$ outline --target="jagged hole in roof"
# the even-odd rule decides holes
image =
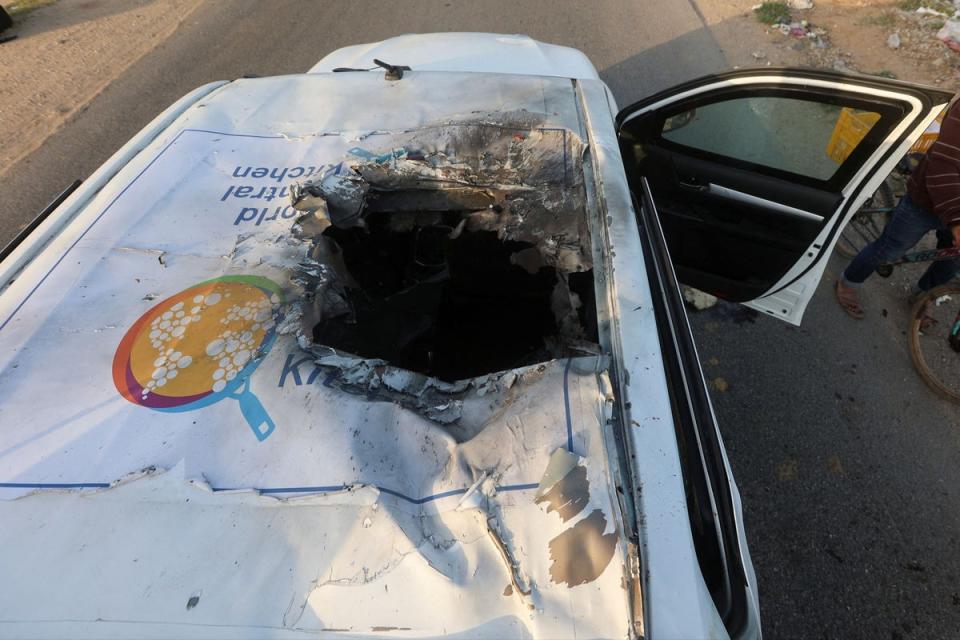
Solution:
[[[294,205],[309,213],[298,221],[297,231],[313,243],[312,258],[322,268],[320,277],[311,264],[311,312],[305,315],[305,332],[315,344],[450,381],[459,380],[558,358],[598,352],[593,273],[581,163],[582,142],[568,130],[474,124],[438,126],[421,130],[402,145],[350,165],[349,171],[297,186]]]

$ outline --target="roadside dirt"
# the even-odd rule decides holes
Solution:
[[[3,35],[17,34],[17,39],[0,44],[0,175],[39,145],[129,66],[166,39],[203,0],[60,0],[14,16],[15,26]],[[8,9],[17,2],[4,0],[2,4]]]
[[[790,9],[791,22],[796,26],[791,33],[784,33],[778,27],[761,23],[754,14],[755,0],[701,0],[700,5],[705,18],[731,64],[737,67],[758,66],[799,66],[858,72],[942,87],[954,91],[960,90],[960,55],[935,38],[948,16],[917,12],[904,2],[877,2],[873,0],[814,0],[812,9]],[[934,7],[945,4],[942,0],[932,0],[927,3],[908,3]]]

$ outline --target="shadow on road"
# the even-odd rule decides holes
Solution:
[[[628,58],[600,70],[600,76],[611,89],[621,109],[630,104],[659,91],[695,78],[728,70],[730,67],[720,45],[706,27],[689,32],[664,44],[643,50]]]

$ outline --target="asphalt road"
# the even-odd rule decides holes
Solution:
[[[827,276],[800,329],[726,305],[691,316],[708,379],[722,377],[728,384],[714,399],[744,504],[748,535],[758,577],[766,638],[954,638],[960,636],[960,410],[936,399],[912,372],[901,331],[906,322],[899,289],[907,273],[891,282],[872,282],[868,288],[869,318],[858,324],[841,313],[833,302]],[[583,50],[594,62],[622,105],[674,83],[728,67],[723,54],[691,3],[669,0],[585,2],[566,0],[455,2],[258,2],[237,0],[205,4],[165,43],[130,68],[44,145],[0,178],[0,241],[7,240],[73,178],[86,176],[167,105],[195,86],[217,79],[301,72],[336,47],[412,32],[469,30],[520,33]]]

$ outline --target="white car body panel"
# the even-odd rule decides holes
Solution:
[[[230,188],[248,181],[262,190],[278,186],[279,167],[333,165],[359,142],[376,148],[378,136],[505,104],[533,111],[548,103],[553,125],[585,135],[579,108],[602,108],[604,148],[613,141],[603,85],[592,80],[581,105],[570,82],[548,78],[413,72],[396,84],[376,74],[318,74],[238,81],[194,96],[196,103],[159,131],[149,130],[131,148],[140,148],[45,247],[23,246],[28,262],[2,294],[0,396],[6,427],[0,441],[0,516],[4,521],[0,559],[6,574],[23,576],[0,605],[0,633],[22,637],[55,635],[131,637],[175,634],[181,637],[244,636],[268,630],[279,637],[336,628],[372,636],[391,628],[399,635],[560,636],[570,631],[608,637],[631,634],[628,549],[619,537],[613,558],[597,579],[571,588],[552,581],[550,543],[565,531],[564,523],[532,500],[551,456],[569,439],[589,473],[591,502],[611,526],[620,521],[604,428],[609,393],[599,362],[550,363],[539,381],[527,384],[519,423],[493,420],[481,439],[458,444],[435,425],[395,405],[345,397],[310,379],[312,364],[293,365],[299,352],[294,335],[281,335],[250,379],[250,387],[278,424],[276,433],[257,443],[232,400],[176,414],[148,410],[119,396],[109,373],[118,342],[130,325],[159,300],[209,278],[238,273],[266,277],[283,284],[299,248],[283,241],[291,221],[284,202],[263,202],[265,215],[248,216]],[[650,456],[646,547],[669,554],[647,565],[651,593],[665,580],[664,603],[650,602],[666,629],[685,634],[717,629],[685,536],[685,504],[657,351],[634,353],[637,421],[662,418],[653,431],[663,456]],[[622,169],[600,155],[597,166],[607,191],[621,198],[609,214],[619,219],[627,260],[632,211],[623,207],[626,190]],[[623,343],[644,349],[656,341],[652,317],[643,315],[620,327]],[[370,432],[367,447],[356,448],[347,425],[400,424],[410,444]],[[523,577],[512,577],[487,527],[501,527]],[[569,376],[572,427],[565,436],[562,395]],[[533,595],[505,594],[514,579],[535,584]],[[423,104],[419,97],[429,89],[456,99]],[[277,169],[252,181],[242,166]],[[644,294],[625,284],[621,294],[630,305]],[[358,110],[356,104],[380,105],[389,99],[396,110]],[[92,571],[103,588],[83,588]],[[432,442],[426,459],[412,443]]]
[[[650,572],[644,586],[647,632],[651,638],[722,638],[728,636],[703,580],[691,537],[683,483],[681,467],[671,407],[662,366],[663,355],[655,325],[650,285],[643,265],[643,252],[629,188],[623,174],[621,155],[613,122],[607,117],[606,88],[598,81],[580,82],[603,209],[601,218],[608,220],[609,272],[615,294],[610,315],[612,322],[611,333],[619,344],[613,347],[615,354],[619,349],[624,367],[621,377],[622,400],[630,405],[630,424],[627,433],[633,451],[640,452],[633,459],[633,474],[637,480],[635,499],[644,522],[640,529],[644,569]],[[741,532],[742,549],[747,543]],[[755,581],[750,585],[756,598]],[[684,615],[671,614],[681,609]]]
[[[728,637],[698,567],[693,547],[670,403],[637,225],[617,143],[612,96],[582,52],[518,37],[489,34],[427,34],[344,48],[325,57],[305,75],[212,84],[186,96],[123,148],[0,266],[4,290],[0,296],[0,399],[6,427],[0,439],[0,520],[0,564],[6,575],[22,575],[17,591],[0,601],[0,634],[21,637],[242,637],[363,636],[562,637],[575,627],[580,636],[661,638]],[[622,367],[617,386],[625,411],[639,516],[641,579],[637,583],[613,485],[618,463],[609,456],[611,392],[602,362],[578,362],[572,372],[555,363],[547,368],[544,385],[530,385],[531,409],[544,424],[563,423],[565,379],[572,374],[576,423],[569,434],[595,488],[590,499],[619,534],[613,560],[595,581],[569,588],[551,581],[550,544],[565,528],[533,500],[549,460],[568,438],[562,432],[495,426],[483,446],[510,459],[510,469],[490,476],[439,429],[390,405],[374,409],[379,420],[396,421],[443,452],[432,467],[418,454],[381,438],[359,473],[341,427],[370,414],[370,402],[340,398],[309,379],[311,364],[296,369],[304,384],[293,384],[290,356],[298,353],[294,336],[281,336],[251,379],[251,388],[277,419],[278,432],[258,444],[231,400],[184,413],[154,413],[120,398],[108,375],[116,346],[126,328],[159,299],[203,280],[231,273],[253,273],[280,280],[300,255],[281,241],[293,218],[275,202],[242,203],[225,195],[239,167],[333,166],[353,147],[402,130],[505,107],[555,113],[549,125],[575,132],[589,144],[590,220],[597,255],[609,257],[603,334]],[[382,72],[329,74],[336,67],[368,67],[373,57],[414,68],[399,82],[384,82]],[[512,575],[488,529],[492,513],[523,573]],[[745,636],[759,636],[755,578],[747,556],[754,624]],[[536,586],[531,597],[507,591],[526,577]],[[400,468],[385,477],[376,468],[381,455]],[[533,442],[531,454],[517,457],[512,444]],[[320,436],[337,447],[311,451]],[[256,185],[280,185],[268,172]],[[294,424],[311,424],[311,433],[296,433]],[[249,207],[268,210],[245,219]],[[246,242],[265,247],[245,254]],[[215,431],[198,434],[194,421]]]
[[[446,33],[414,34],[402,35],[379,42],[344,47],[327,55],[311,68],[307,73],[326,73],[338,68],[355,68],[366,69],[374,67],[373,59],[376,58],[393,65],[404,65],[419,71],[446,71],[515,74],[587,79],[598,79],[597,71],[587,57],[577,49],[539,42],[525,35],[450,32]]]

